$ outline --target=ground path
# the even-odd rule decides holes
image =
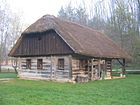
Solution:
[[[16,78],[0,78],[0,81],[7,81],[15,79]]]

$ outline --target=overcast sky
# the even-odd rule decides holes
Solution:
[[[8,4],[9,4],[11,9],[15,12],[20,12],[21,15],[22,13],[21,17],[23,14],[24,20],[24,22],[28,24],[31,24],[32,23],[41,17],[46,14],[49,14],[57,16],[58,11],[60,10],[61,6],[65,6],[66,5],[71,1],[75,3],[77,5],[78,5],[84,0],[7,0]],[[91,0],[86,0],[86,2],[87,2]]]

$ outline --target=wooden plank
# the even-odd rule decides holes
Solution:
[[[69,76],[73,74],[71,73],[70,75],[70,70],[71,72],[70,68],[73,66],[70,66],[70,59],[73,57],[69,56],[52,56],[50,57],[30,57],[30,60],[31,58],[33,62],[32,65],[32,71],[26,71],[26,73],[31,73],[30,74],[31,76],[33,72],[34,74],[32,75],[35,75],[40,76],[38,75],[45,77],[45,73],[47,77],[50,77],[50,79],[58,78],[59,75],[59,78],[66,76],[65,77],[67,76],[68,79],[72,78]],[[59,58],[64,58],[65,62],[64,66],[64,70],[58,70],[57,67],[57,59]],[[36,60],[39,59],[43,59],[43,69],[39,71],[37,69],[37,65]],[[26,58],[24,58],[22,62],[25,62],[28,57]],[[27,70],[26,68],[26,65],[22,65],[25,66],[25,67],[21,68]],[[58,73],[57,77],[55,77],[55,74]],[[28,76],[31,77],[27,74],[27,78]],[[46,72],[41,72],[44,71]],[[26,75],[25,73],[24,75]]]
[[[95,59],[91,59],[91,80],[93,80],[93,60]]]
[[[50,57],[51,61],[51,68],[50,66],[51,73],[50,76],[52,80],[52,65],[53,67],[52,60],[52,56]]]
[[[123,76],[124,76],[126,72],[125,65],[125,59],[123,59],[123,65],[122,70]]]
[[[88,62],[88,69],[87,67],[88,71],[88,76],[90,79],[90,72],[89,63],[89,59]]]
[[[100,79],[101,77],[101,62],[100,64],[101,60],[99,58],[98,65],[99,77]]]

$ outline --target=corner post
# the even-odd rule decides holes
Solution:
[[[99,79],[101,79],[101,59],[99,59],[98,64],[99,76],[98,80]]]
[[[51,67],[50,78],[52,80],[53,73],[52,75],[53,72],[52,69],[53,68],[52,65],[53,67],[52,60],[52,55],[50,56],[51,62]]]
[[[88,79],[90,80],[91,79],[90,72],[90,66],[89,68],[90,64],[89,60],[87,60],[87,64],[88,68],[87,66],[88,72]]]
[[[110,69],[110,73],[111,79],[113,78],[112,71],[112,58],[110,61],[110,67],[111,65]]]
[[[91,80],[94,80],[94,74],[93,76],[94,70],[93,65],[94,63],[93,62],[94,58],[92,59],[91,60]]]
[[[72,57],[73,56],[69,55],[69,80],[72,80],[72,76],[73,78],[72,73]]]
[[[123,62],[122,73],[125,78],[126,71],[125,66],[125,59],[123,59]]]

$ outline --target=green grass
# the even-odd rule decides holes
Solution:
[[[17,74],[15,73],[8,73],[4,72],[6,73],[0,73],[0,78],[16,78],[17,76]]]
[[[99,81],[95,81],[87,83],[76,84],[68,83],[62,83],[45,81],[41,81],[23,80],[17,79],[9,81],[0,81],[0,105],[140,105],[140,75],[128,75],[128,78],[124,79],[105,80]]]

